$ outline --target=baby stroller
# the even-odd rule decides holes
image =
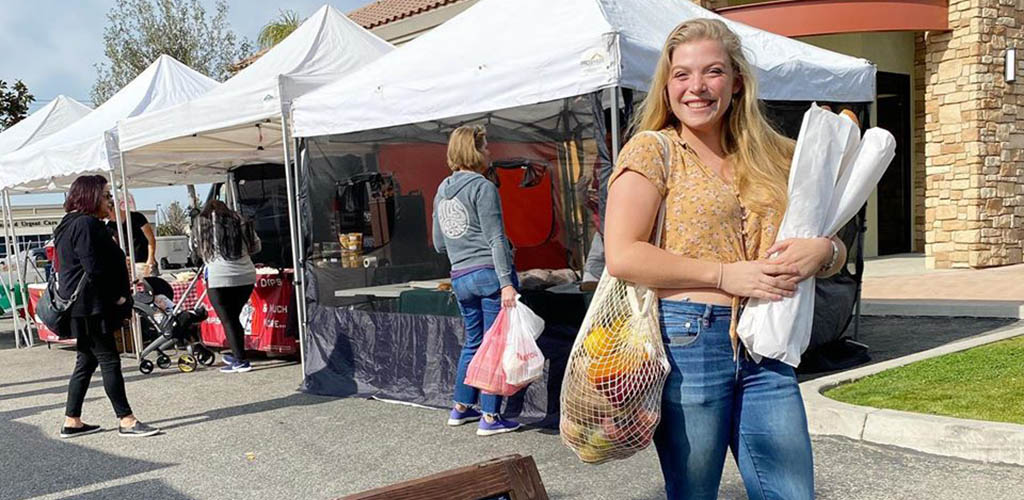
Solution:
[[[147,355],[155,351],[157,355],[155,365],[162,369],[168,369],[172,364],[171,357],[163,350],[172,348],[185,350],[177,359],[178,370],[186,373],[194,371],[199,365],[210,366],[215,362],[215,353],[200,343],[199,326],[208,316],[205,308],[200,305],[205,295],[199,297],[194,308],[185,310],[182,306],[185,300],[191,293],[201,276],[201,272],[194,278],[178,303],[174,303],[169,297],[174,297],[173,289],[165,280],[155,277],[147,277],[138,282],[142,289],[134,294],[133,308],[140,317],[144,342],[148,342],[140,355],[139,371],[149,375],[154,369],[154,362],[146,359]]]

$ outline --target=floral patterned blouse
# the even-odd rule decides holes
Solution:
[[[665,229],[662,246],[672,254],[706,261],[729,263],[744,260],[754,260],[767,257],[766,252],[774,243],[783,214],[767,208],[761,214],[747,209],[736,185],[728,182],[708,168],[674,128],[668,127],[659,132],[668,140],[672,157],[670,178],[665,179],[662,142],[652,133],[639,133],[625,145],[620,154],[609,184],[613,183],[626,169],[641,174],[651,182],[666,199]]]

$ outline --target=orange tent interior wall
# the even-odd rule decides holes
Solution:
[[[521,169],[499,169],[500,193],[506,232],[512,245],[516,248],[516,266],[519,271],[537,268],[568,268],[568,255],[561,221],[555,177],[558,173],[557,149],[552,145],[541,143],[509,143],[495,142],[488,145],[492,159],[525,158],[547,162],[550,166],[547,173],[537,186],[526,188],[520,186],[525,172]],[[447,144],[390,144],[382,146],[378,155],[379,171],[394,173],[403,194],[418,191],[422,193],[426,208],[426,223],[428,239],[432,229],[432,204],[438,185],[451,173],[446,162]]]

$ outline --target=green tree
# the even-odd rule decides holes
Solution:
[[[161,222],[156,229],[157,236],[171,236],[186,235],[189,223],[187,215],[179,202],[174,201],[166,208],[161,211],[160,218]]]
[[[29,93],[26,85],[20,80],[16,81],[13,85],[9,87],[7,82],[0,80],[0,131],[7,129],[26,117],[29,104],[35,100],[33,95]]]
[[[228,4],[226,0],[216,0],[214,15],[210,18],[199,0],[118,0],[107,14],[108,22],[103,34],[107,62],[96,65],[97,77],[91,92],[92,101],[98,106],[128,83],[163,53],[171,56],[199,72],[221,81],[230,76],[229,68],[233,62],[248,56],[251,51],[249,41],[237,36],[230,28],[227,21]]]
[[[299,27],[302,21],[296,11],[290,10],[281,10],[278,17],[263,26],[258,35],[257,41],[262,49],[267,49],[279,43]]]

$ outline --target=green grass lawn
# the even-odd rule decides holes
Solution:
[[[825,396],[840,401],[858,405],[964,418],[1024,424],[1024,336],[1007,340],[894,368],[826,391]]]

